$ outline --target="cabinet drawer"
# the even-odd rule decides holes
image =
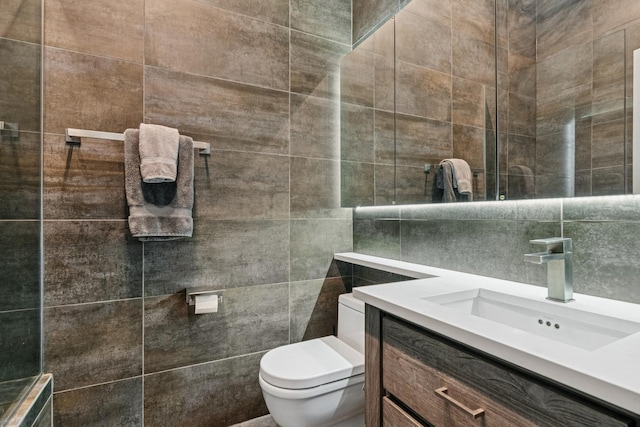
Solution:
[[[387,397],[382,398],[383,424],[384,427],[422,427],[422,424],[415,420],[412,416],[408,414]]]
[[[482,426],[487,427],[518,426],[579,427],[630,426],[633,422],[596,405],[544,383],[526,374],[501,365],[497,362],[440,337],[389,316],[384,316],[382,320],[382,386],[386,393],[394,396],[434,426]],[[481,409],[475,419],[471,412]]]
[[[428,366],[420,361],[408,356],[396,348],[385,343],[383,347],[383,386],[387,393],[393,395],[434,426],[469,427],[473,426],[496,427],[508,426],[531,427],[536,425],[496,402],[458,381]]]

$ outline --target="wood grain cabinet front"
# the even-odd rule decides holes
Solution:
[[[561,389],[543,380],[422,329],[388,315],[381,315],[381,335],[376,341],[381,348],[378,363],[381,379],[378,398],[383,401],[377,406],[381,408],[380,424],[391,427],[419,426],[450,427],[480,426],[485,427],[559,427],[610,427],[635,426],[634,420],[567,391]]]

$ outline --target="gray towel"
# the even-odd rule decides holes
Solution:
[[[175,182],[177,173],[177,165],[179,141],[180,136],[177,129],[167,127],[159,125],[145,124],[140,124],[139,148],[140,156],[140,171],[143,181],[147,183]]]
[[[140,131],[136,129],[128,129],[124,132],[125,170],[125,188],[127,200],[129,207],[129,227],[132,235],[142,241],[158,241],[173,240],[185,237],[191,237],[193,232],[192,210],[194,199],[194,156],[193,141],[191,137],[180,136],[178,156],[178,163],[176,181],[151,184],[143,182],[140,171],[139,137]]]
[[[441,162],[448,162],[451,166],[453,177],[453,186],[457,189],[460,194],[468,196],[468,200],[472,200],[473,192],[473,177],[472,172],[467,162],[462,159],[452,158],[450,159],[445,159]]]
[[[440,202],[449,203],[458,201],[459,193],[454,187],[453,182],[453,174],[451,162],[442,161],[437,167],[436,176],[434,180],[433,202]]]

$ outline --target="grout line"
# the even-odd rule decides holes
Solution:
[[[76,391],[83,390],[95,387],[119,383],[142,377],[142,375],[130,377],[109,381],[92,384],[86,386],[78,387],[62,390],[54,391],[53,395],[64,393]]]
[[[150,376],[173,372],[186,369],[218,363],[237,359],[245,357],[257,355],[266,353],[269,349],[264,349],[266,350],[257,351],[234,356],[232,356],[220,359],[197,363],[190,365],[183,366],[172,368],[150,373],[143,374],[143,376]]]
[[[135,297],[118,299],[104,300],[77,303],[65,304],[60,304],[47,306],[43,306],[43,309],[47,310],[52,309],[70,307],[85,306],[89,305],[102,304],[109,304],[121,302],[130,301],[142,300],[144,298],[141,296],[139,297]]]

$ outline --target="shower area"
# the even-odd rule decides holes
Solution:
[[[42,145],[41,69],[42,65],[42,0],[3,0],[0,21],[0,233],[0,377],[0,426],[15,425],[45,425],[42,417],[23,414],[23,403],[34,400],[33,386],[40,383],[42,372],[41,329],[42,237],[42,187],[41,183]],[[18,418],[22,419],[19,424],[14,424]]]

